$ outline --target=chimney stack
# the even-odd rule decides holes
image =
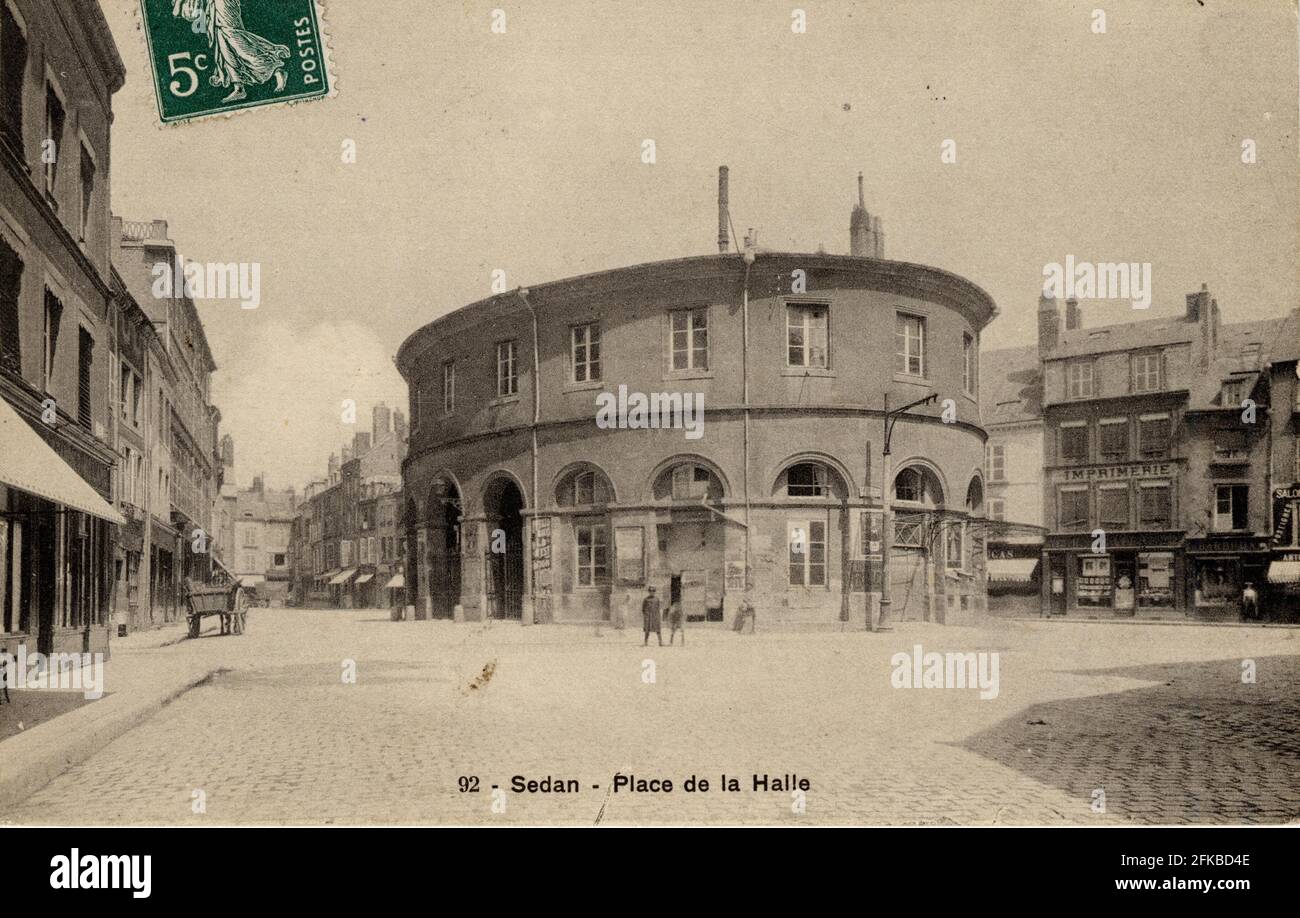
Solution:
[[[368,432],[355,432],[353,442],[353,455],[359,459],[369,451],[371,444],[371,434]]]
[[[1043,291],[1039,296],[1038,313],[1038,347],[1040,360],[1045,358],[1055,349],[1059,342],[1060,322],[1060,316],[1055,299]]]
[[[873,217],[865,208],[864,174],[859,171],[858,182],[858,201],[851,212],[850,231],[850,252],[854,257],[884,258],[883,234],[879,217]]]
[[[337,454],[331,453],[328,463],[328,480],[329,484],[333,484],[337,477],[339,470],[339,458]]]
[[[1079,304],[1079,300],[1075,297],[1070,297],[1066,302],[1066,330],[1076,330],[1081,328],[1081,314]]]
[[[717,243],[720,254],[726,254],[729,247],[728,217],[729,203],[729,171],[727,165],[721,165],[718,172],[718,230]]]

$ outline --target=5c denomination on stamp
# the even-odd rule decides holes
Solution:
[[[161,122],[172,123],[272,104],[329,96],[332,84],[318,0],[141,0],[141,12]]]

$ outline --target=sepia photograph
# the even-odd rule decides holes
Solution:
[[[420,842],[352,832],[417,828],[858,828],[886,847],[924,827],[938,857],[1015,843],[1050,871],[1050,838],[1093,846],[1096,890],[1251,891],[1255,840],[1300,822],[1300,61],[1295,0],[663,0],[0,0],[0,830],[9,847],[38,853],[30,885],[158,899],[174,847],[221,852],[206,827],[280,848],[277,831],[347,827],[343,836],[302,835],[314,869],[333,867],[338,837],[398,850]],[[1248,834],[1149,842],[1125,829],[1259,827]]]

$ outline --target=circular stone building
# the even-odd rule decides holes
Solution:
[[[503,293],[438,318],[407,338],[395,359],[410,391],[411,438],[404,471],[408,593],[419,617],[520,618],[527,622],[639,622],[640,602],[653,585],[665,604],[680,602],[689,621],[730,621],[748,588],[761,624],[778,620],[862,628],[880,588],[881,488],[892,488],[896,538],[892,559],[893,617],[953,621],[984,603],[983,494],[984,435],[977,398],[979,334],[997,311],[990,297],[974,283],[938,269],[873,257],[749,252],[641,264]],[[892,482],[882,480],[884,413],[933,394],[939,397],[900,416],[892,435]]]

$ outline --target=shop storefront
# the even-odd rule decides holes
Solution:
[[[1267,575],[1268,557],[1268,540],[1256,537],[1240,537],[1223,536],[1186,540],[1189,571],[1187,586],[1189,608],[1198,614],[1239,618],[1246,584],[1252,584],[1258,592]]]
[[[1274,527],[1269,546],[1268,565],[1261,589],[1257,583],[1261,598],[1261,614],[1266,619],[1285,621],[1300,621],[1300,482],[1287,487],[1275,489],[1273,493],[1273,517]]]
[[[1178,586],[1185,579],[1186,557],[1180,533],[1161,532],[1157,533],[1110,533],[1103,551],[1095,551],[1089,535],[1049,536],[1044,549],[1046,567],[1042,585],[1042,599],[1045,610],[1055,614],[1071,612],[1158,617],[1163,614],[1185,611],[1187,604]]]

